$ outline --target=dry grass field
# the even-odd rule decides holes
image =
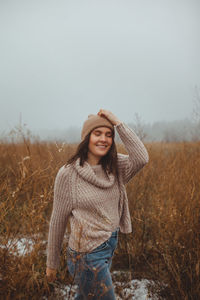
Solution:
[[[121,233],[113,264],[113,270],[128,269],[133,273],[134,278],[145,278],[154,280],[160,299],[195,300],[200,299],[200,142],[190,143],[154,143],[146,145],[149,152],[150,159],[149,163],[127,186],[129,200],[133,226],[133,233],[126,236]],[[59,145],[54,143],[30,142],[29,138],[24,137],[23,143],[9,143],[1,142],[0,147],[0,283],[0,299],[46,299],[56,299],[50,296],[53,292],[55,284],[48,284],[45,277],[46,245],[48,226],[52,207],[54,178],[59,168],[64,164],[75,149],[75,145]],[[69,278],[66,266],[65,251],[63,252],[57,283],[69,283]],[[27,248],[24,248],[24,255],[17,255],[17,244],[22,238],[31,239],[31,245],[27,243]],[[123,146],[118,146],[119,151],[124,152]],[[32,251],[27,251],[30,246]]]

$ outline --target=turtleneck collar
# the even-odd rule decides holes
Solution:
[[[108,174],[107,172],[107,179],[101,178],[100,178],[97,176],[92,168],[92,166],[87,162],[85,162],[83,167],[81,166],[80,165],[80,158],[78,158],[75,163],[74,166],[74,167],[77,172],[83,179],[96,186],[102,188],[108,188],[114,185],[115,181],[115,176],[112,174]]]

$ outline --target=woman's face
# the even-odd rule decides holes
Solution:
[[[88,150],[88,154],[94,156],[92,157],[99,159],[100,161],[101,157],[102,157],[106,155],[111,147],[113,140],[113,133],[111,129],[106,127],[100,127],[96,128],[91,132],[89,141]]]

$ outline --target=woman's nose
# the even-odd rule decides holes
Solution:
[[[100,138],[101,141],[106,141],[106,136],[105,135],[101,135]]]

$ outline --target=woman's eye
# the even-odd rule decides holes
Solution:
[[[94,132],[94,135],[99,137],[100,135],[101,137],[101,132]],[[110,134],[106,134],[106,137],[111,138],[112,138],[112,134],[108,133]]]

